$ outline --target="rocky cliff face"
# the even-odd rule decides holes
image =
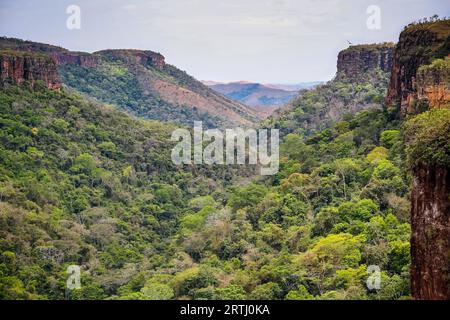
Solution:
[[[395,45],[392,43],[382,43],[384,44],[370,45],[360,45],[352,46],[347,49],[340,52],[338,56],[336,78],[339,80],[347,80],[355,82],[362,82],[367,81],[368,77],[376,73],[381,70],[383,72],[390,72],[392,67],[393,55]]]
[[[419,165],[414,170],[414,177],[411,198],[412,202],[411,217],[412,236],[411,241],[412,260],[411,273],[412,296],[416,299],[450,299],[450,199],[450,168],[439,166]]]
[[[446,56],[450,53],[450,20],[439,21],[412,25],[405,29],[400,35],[399,41],[395,49],[394,59],[391,77],[385,104],[397,106],[401,115],[412,114],[417,112],[418,95],[417,92],[417,72],[420,66],[430,64],[435,58],[442,58]]]
[[[36,54],[11,50],[0,50],[0,70],[1,84],[10,83],[21,85],[27,82],[31,88],[35,87],[37,81],[42,81],[49,89],[60,89],[61,86],[56,66],[50,57],[40,54]]]
[[[100,57],[93,55],[84,53],[70,52],[54,52],[50,54],[50,55],[57,65],[71,64],[75,64],[83,67],[87,67],[92,68],[97,66],[100,61]]]
[[[417,89],[418,109],[422,106],[423,109],[445,108],[450,107],[450,56],[445,59],[441,59],[435,60],[432,64],[420,67],[417,72],[417,77],[416,84]]]

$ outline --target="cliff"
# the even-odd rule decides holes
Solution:
[[[406,136],[408,157],[413,173],[413,182],[411,196],[411,226],[412,230],[411,239],[411,254],[412,258],[411,273],[411,287],[413,299],[450,299],[450,139],[450,110],[436,109],[422,114],[413,118],[406,123],[405,138]]]
[[[450,57],[443,59],[438,59],[429,65],[419,67],[417,74],[417,88],[418,110],[423,109],[448,108],[450,103]]]
[[[347,49],[342,51],[338,55],[336,80],[345,80],[355,82],[366,82],[370,76],[375,76],[379,71],[386,72],[390,72],[392,67],[393,54],[395,45],[394,43],[381,43],[383,44],[367,45],[360,45],[352,46]]]
[[[418,101],[417,72],[420,66],[429,64],[434,60],[438,58],[443,58],[450,53],[450,20],[443,20],[424,23],[413,24],[408,27],[400,34],[399,41],[395,49],[394,58],[391,77],[387,96],[385,101],[387,105],[395,105],[399,110],[401,117],[410,114],[417,113],[420,105]],[[435,84],[431,92],[436,92],[436,87],[441,87],[445,84]]]
[[[58,65],[73,64],[85,67],[93,68],[97,66],[100,62],[100,57],[91,54],[80,52],[52,52],[50,55],[54,61]]]
[[[28,52],[22,52],[4,49],[5,50],[0,50],[0,72],[1,84],[10,83],[20,85],[27,83],[33,89],[36,85],[37,81],[41,81],[45,84],[47,88],[60,90],[61,85],[56,66],[51,58],[45,55]]]

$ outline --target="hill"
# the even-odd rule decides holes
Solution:
[[[17,51],[26,51],[44,54],[52,58],[58,66],[58,72],[62,82],[70,88],[76,90],[105,103],[110,103],[131,114],[148,119],[160,120],[192,125],[193,120],[202,120],[207,127],[218,127],[251,126],[259,119],[255,111],[212,90],[186,73],[167,63],[161,54],[150,51],[138,50],[106,50],[92,53],[74,52],[55,46],[9,38],[0,38],[0,49],[13,49]]]

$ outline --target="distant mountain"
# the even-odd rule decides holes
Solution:
[[[259,112],[262,116],[267,116],[282,105],[284,105],[297,96],[298,90],[310,88],[322,82],[312,82],[288,85],[290,84],[268,84],[254,83],[245,81],[241,81],[226,83],[211,81],[203,81],[203,83],[218,92],[230,98],[243,103]]]
[[[310,82],[305,82],[294,84],[265,84],[265,86],[267,86],[278,89],[289,91],[297,91],[305,89],[310,89],[314,87],[324,83],[324,81],[314,81]]]
[[[251,126],[260,118],[254,110],[211,89],[183,71],[165,62],[165,58],[161,54],[150,51],[125,49],[97,51],[93,53],[73,52],[60,47],[18,39],[2,37],[0,41],[0,50],[15,50],[21,52],[32,52],[42,54],[51,58],[56,63],[58,75],[66,86],[104,102],[112,104],[123,110],[140,117],[151,119],[191,125],[194,120],[202,120],[207,127],[238,126]]]

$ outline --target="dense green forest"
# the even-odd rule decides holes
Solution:
[[[258,176],[252,166],[174,165],[171,160],[171,134],[179,125],[137,118],[120,111],[122,103],[139,108],[142,93],[133,91],[135,78],[116,61],[97,65],[88,72],[79,66],[58,66],[64,81],[73,85],[49,89],[49,83],[36,80],[32,86],[26,81],[17,85],[13,79],[0,83],[0,299],[237,299],[317,299],[410,299],[411,239],[410,213],[412,176],[410,168],[423,163],[449,168],[450,105],[445,98],[436,98],[435,85],[448,84],[449,72],[448,64],[450,24],[447,20],[410,26],[411,33],[403,36],[414,37],[417,28],[438,28],[448,37],[433,46],[439,56],[421,49],[400,60],[417,69],[421,98],[407,100],[414,112],[401,114],[402,102],[384,103],[390,73],[375,68],[363,79],[338,76],[327,84],[304,92],[286,108],[261,123],[261,127],[280,128],[280,172],[268,177]],[[66,284],[68,265],[81,266],[81,289],[68,290]],[[184,89],[199,84],[180,74],[178,69],[166,66],[166,75],[185,80]],[[373,267],[380,271],[382,286],[373,288],[367,284]],[[402,90],[412,83],[409,78],[401,78],[391,89]],[[154,105],[155,109],[146,108],[144,112],[162,112],[166,106]],[[7,54],[5,65],[20,58]],[[373,46],[358,46],[357,50],[372,50]],[[182,123],[195,114],[186,114],[180,119]],[[48,75],[57,66],[53,64],[46,69]],[[97,100],[108,100],[112,105],[105,105]]]
[[[408,184],[400,123],[387,110],[363,111],[311,136],[295,133],[287,134],[281,146],[282,161],[279,173],[267,180],[238,184],[230,181],[249,180],[238,168],[175,168],[170,161],[170,146],[164,143],[173,127],[155,122],[134,120],[110,107],[87,101],[76,94],[42,89],[35,91],[11,86],[1,90],[1,177],[0,246],[2,253],[0,294],[3,299],[62,299],[65,295],[66,267],[71,264],[82,265],[82,289],[70,292],[71,299],[169,299],[173,298],[212,299],[314,299],[358,298],[394,299],[409,296],[409,263]],[[369,291],[366,286],[367,265],[379,265],[384,283],[380,291]]]

